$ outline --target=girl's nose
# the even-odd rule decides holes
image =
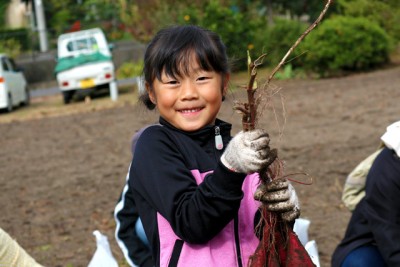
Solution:
[[[181,93],[181,99],[184,100],[189,100],[198,98],[198,92],[196,87],[193,83],[189,82],[185,82],[184,84],[183,82]]]

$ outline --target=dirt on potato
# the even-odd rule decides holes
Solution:
[[[106,96],[65,106],[60,96],[45,97],[34,99],[29,107],[22,107],[9,114],[5,113],[0,114],[0,180],[2,211],[0,226],[19,242],[38,262],[48,267],[63,266],[87,266],[97,247],[92,232],[97,229],[108,236],[114,256],[121,266],[127,266],[114,238],[114,227],[113,210],[123,186],[131,157],[130,144],[131,136],[143,126],[158,121],[158,112],[150,112],[136,102],[136,93],[128,89],[115,103]],[[389,124],[400,119],[400,66],[387,69],[345,77],[320,80],[297,80],[272,83],[280,88],[281,98],[278,94],[274,99],[275,110],[266,109],[258,125],[268,130],[271,136],[271,146],[278,148],[279,158],[285,161],[285,173],[307,173],[308,176],[296,174],[292,178],[304,181],[312,181],[312,185],[294,184],[300,199],[302,210],[302,217],[311,220],[309,238],[316,241],[319,251],[321,266],[330,266],[330,256],[343,235],[351,213],[341,204],[341,193],[346,176],[362,159],[374,151],[379,145],[379,139]],[[222,107],[219,118],[233,123],[233,134],[241,129],[241,116],[233,111],[233,101],[244,99],[246,94],[238,88],[229,94]]]

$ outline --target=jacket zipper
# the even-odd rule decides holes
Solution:
[[[219,126],[215,126],[215,147],[217,150],[221,150],[225,147],[224,146],[221,134],[220,135],[220,130]]]
[[[238,267],[243,267],[241,251],[240,250],[239,232],[238,219],[238,214],[236,214],[234,218],[234,232],[235,244],[237,259],[238,263]],[[220,151],[221,150],[225,147],[224,146],[222,138],[220,132],[220,128],[217,126],[215,126],[215,148]]]
[[[240,250],[239,232],[238,220],[238,216],[236,213],[234,220],[234,229],[235,241],[235,245],[237,257],[238,263],[238,267],[243,267],[241,251]]]

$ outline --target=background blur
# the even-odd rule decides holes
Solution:
[[[18,63],[24,67],[27,80],[31,84],[54,80],[55,53],[57,37],[62,33],[97,27],[104,29],[109,42],[114,44],[114,60],[119,78],[123,78],[137,76],[140,72],[143,49],[146,43],[160,28],[173,24],[197,24],[218,32],[226,44],[236,70],[246,69],[246,50],[250,50],[253,57],[268,53],[266,66],[274,66],[310,23],[315,20],[325,5],[325,1],[315,0],[292,1],[288,0],[212,0],[208,1],[194,0],[175,1],[171,0],[64,0],[0,0],[0,8],[6,12],[0,12],[0,52],[5,52],[16,58]],[[389,63],[397,58],[400,35],[400,2],[396,0],[335,0],[318,30],[308,36],[292,54],[283,78],[310,75],[318,77],[338,76],[350,72],[373,69]]]
[[[399,119],[400,79],[400,0],[335,0],[324,19],[293,52],[273,82],[274,96],[259,123],[259,127],[267,129],[271,137],[272,146],[278,149],[280,158],[285,161],[285,170],[287,174],[306,173],[310,176],[294,175],[296,179],[307,183],[309,177],[314,178],[311,186],[294,183],[302,206],[302,217],[310,219],[310,239],[316,239],[322,267],[330,266],[331,254],[343,236],[351,214],[340,200],[346,175],[362,160],[379,146],[380,137],[388,125]],[[30,104],[8,113],[0,113],[0,167],[1,209],[0,226],[14,238],[42,265],[56,267],[78,267],[87,266],[96,248],[93,230],[97,229],[108,236],[114,255],[121,267],[128,266],[114,238],[115,225],[113,210],[123,187],[131,158],[130,141],[133,134],[143,126],[158,121],[157,112],[150,112],[137,102],[137,86],[119,86],[118,101],[110,101],[109,96],[63,105],[61,95],[33,97]],[[54,73],[56,44],[57,37],[62,33],[98,27],[103,29],[114,48],[112,52],[119,82],[140,75],[144,47],[158,29],[171,24],[197,24],[213,30],[221,35],[226,44],[234,67],[229,92],[218,117],[233,124],[233,134],[241,129],[241,117],[232,109],[234,102],[246,98],[243,87],[249,81],[246,66],[247,49],[254,59],[263,53],[268,54],[258,76],[264,78],[322,10],[326,1],[219,0],[202,1],[142,0],[137,1],[121,0],[0,0],[0,47],[0,53],[10,54],[23,69],[31,89],[56,86]]]

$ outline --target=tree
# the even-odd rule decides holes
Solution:
[[[6,12],[3,11],[7,10],[8,4],[9,6],[9,1],[7,0],[0,0],[0,10],[2,10],[2,12],[0,12],[0,28],[4,28],[5,25],[5,21],[6,17],[5,19]]]

